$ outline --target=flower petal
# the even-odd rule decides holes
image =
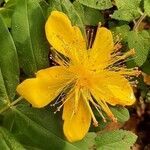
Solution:
[[[54,100],[67,84],[67,82],[69,82],[73,76],[66,72],[66,70],[62,67],[50,67],[52,68],[45,69],[38,71],[35,78],[28,79],[22,82],[17,88],[17,92],[23,97],[30,103],[35,107],[43,107],[45,106],[53,100]]]
[[[112,52],[114,48],[113,37],[111,31],[103,27],[101,27],[97,29],[96,37],[93,44],[92,48],[89,52],[90,58],[90,62],[92,62],[91,65],[93,68],[94,69],[103,68],[107,66]]]
[[[64,125],[63,124],[64,133],[66,137],[70,142],[74,142],[82,139],[88,131],[90,126],[91,120],[91,116],[89,111],[85,103],[82,98],[79,99],[77,111],[75,113],[74,110],[74,101],[73,96],[71,100],[70,98],[64,105],[63,113]]]
[[[94,82],[96,83],[97,87],[96,86],[93,88],[95,93],[98,95],[99,99],[101,99],[112,105],[124,105],[122,106],[128,105],[132,105],[135,101],[136,100],[134,94],[133,90],[127,79],[126,79],[122,76],[117,73],[113,72],[107,72],[103,73],[101,74],[103,75],[99,75],[93,80],[95,80]]]
[[[71,59],[75,59],[76,53],[81,53],[85,52],[86,48],[86,43],[79,28],[71,25],[71,21],[69,19],[64,13],[57,11],[53,11],[49,17],[47,21],[45,26],[46,36],[50,44],[59,52],[63,54]]]

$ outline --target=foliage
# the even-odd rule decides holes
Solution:
[[[127,0],[115,0],[117,8],[119,9],[115,11],[114,12],[112,16],[112,18],[119,20],[132,21],[134,19],[138,18],[140,15],[140,10],[141,12],[140,8],[140,4],[141,0],[131,0],[133,1]]]
[[[149,54],[150,44],[149,46],[150,37],[149,33],[147,31],[143,30],[143,31],[136,32],[134,31],[130,31],[128,34],[128,44],[129,48],[135,48],[136,54],[135,60],[134,60],[137,65],[139,66],[143,65],[143,63],[147,60],[148,52]]]
[[[135,142],[137,138],[138,137],[131,132],[122,130],[115,130],[117,131],[113,131],[105,132],[101,134],[96,137],[96,145],[98,150],[103,150],[107,149],[114,150],[114,149],[117,150],[125,150],[130,149],[134,142]]]
[[[140,70],[147,74],[150,74],[150,57],[149,53],[150,49],[150,0],[116,0],[112,2],[111,0],[73,0],[75,1],[64,0],[0,0],[0,111],[1,115],[0,120],[0,149],[3,150],[9,149],[16,150],[22,150],[61,149],[65,150],[96,149],[100,150],[107,149],[116,149],[124,150],[129,149],[135,142],[137,137],[133,133],[123,130],[119,130],[97,134],[94,132],[89,132],[83,140],[75,143],[69,143],[65,138],[62,132],[62,120],[59,116],[61,112],[55,115],[53,113],[55,110],[49,106],[41,109],[36,109],[23,102],[17,103],[16,99],[19,97],[15,91],[20,79],[21,80],[33,76],[38,70],[49,66],[49,46],[45,37],[44,27],[46,19],[52,10],[58,10],[67,14],[70,18],[73,25],[78,25],[85,37],[86,35],[85,27],[90,26],[97,26],[100,22],[102,26],[106,26],[113,31],[114,39],[118,36],[121,38],[124,45],[123,50],[134,48],[136,53],[132,60],[129,59],[127,63],[128,67],[133,66],[139,66]],[[111,107],[112,110],[118,120],[122,124],[129,119],[129,113],[127,109],[120,107]],[[138,83],[141,91],[148,89],[145,95],[146,102],[149,102],[150,97],[148,85],[142,81]],[[102,120],[99,117],[99,124],[104,124]],[[97,131],[103,130],[102,128],[98,128]],[[109,121],[103,126],[105,127]]]

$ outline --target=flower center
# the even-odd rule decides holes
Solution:
[[[75,77],[77,80],[76,85],[79,87],[89,87],[91,85],[92,71],[91,71],[86,68],[82,66],[73,66],[71,67],[70,68],[71,72],[73,72],[75,76]]]

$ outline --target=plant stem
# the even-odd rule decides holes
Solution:
[[[135,24],[133,28],[133,30],[137,32],[139,27],[141,23],[145,18],[147,16],[144,12],[141,17],[139,19]]]
[[[8,104],[8,105],[4,107],[0,110],[0,114],[4,112],[9,109],[9,108],[13,106],[23,99],[23,97],[20,97],[14,101],[13,102]]]

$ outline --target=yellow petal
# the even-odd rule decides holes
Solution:
[[[34,78],[28,79],[22,82],[17,88],[17,92],[23,97],[30,103],[35,107],[43,107],[50,103],[51,101],[55,99],[62,90],[71,79],[73,77],[68,73],[67,73],[65,69],[57,66],[58,67],[53,67],[46,69],[41,70],[37,72],[36,78]]]
[[[132,105],[135,101],[136,100],[134,94],[133,90],[127,79],[126,79],[117,73],[110,72],[104,73],[102,74],[104,75],[99,75],[99,77],[96,77],[94,82],[96,83],[94,84],[98,86],[93,88],[94,89],[94,93],[96,93],[96,95],[100,95],[98,97],[108,103],[112,105],[121,105],[123,106],[128,105]]]
[[[86,49],[86,44],[84,39],[79,28],[75,26],[74,27],[71,25],[71,21],[69,19],[64,13],[57,11],[53,11],[49,17],[47,21],[45,26],[46,36],[50,44],[59,52],[63,54],[71,59],[76,59],[75,56],[81,54],[79,53],[83,53]]]
[[[92,48],[89,52],[91,65],[93,68],[94,69],[103,68],[107,66],[112,52],[114,47],[113,38],[111,31],[103,27],[101,27],[97,29],[96,37],[93,44]]]
[[[72,99],[70,99],[64,104],[63,115],[64,123],[63,127],[64,133],[67,139],[71,142],[74,142],[83,139],[86,134],[88,131],[90,126],[91,120],[91,116],[89,111],[87,107],[82,98],[79,99],[77,111],[74,113],[75,108],[74,104],[74,100],[72,96]]]

